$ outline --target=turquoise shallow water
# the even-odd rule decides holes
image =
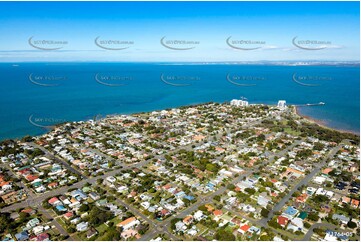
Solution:
[[[326,102],[324,106],[305,107],[300,109],[301,113],[323,121],[330,127],[359,133],[360,115],[360,84],[359,67],[335,66],[284,66],[250,65],[228,65],[224,64],[204,65],[199,64],[185,65],[146,63],[22,63],[15,65],[3,62],[0,66],[1,80],[0,111],[0,139],[13,138],[18,138],[28,134],[33,135],[40,135],[48,130],[41,126],[46,126],[65,121],[76,121],[92,118],[96,115],[119,114],[127,114],[137,112],[148,111],[212,101],[219,102],[229,101],[234,98],[245,97],[252,103],[276,104],[278,100],[285,99],[288,104],[300,104]]]

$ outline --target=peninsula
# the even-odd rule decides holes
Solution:
[[[360,226],[359,204],[360,196],[359,136],[322,127],[298,115],[295,108],[282,102],[279,106],[250,105],[245,101],[234,100],[230,103],[210,103],[130,115],[114,115],[99,119],[61,124],[46,134],[36,137],[27,136],[19,140],[7,140],[0,143],[0,239],[7,240],[136,240],[150,241],[173,240],[253,240],[359,240]]]

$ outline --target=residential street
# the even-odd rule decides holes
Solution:
[[[260,223],[264,226],[266,227],[268,222],[268,221],[272,219],[274,215],[274,213],[280,211],[289,200],[292,196],[292,194],[296,191],[301,187],[308,184],[311,179],[317,174],[326,163],[328,159],[333,157],[341,147],[341,145],[334,147],[330,152],[320,163],[316,164],[314,169],[307,175],[289,191],[287,195],[282,198],[280,202],[276,204],[270,212],[267,218],[265,218],[261,219]]]

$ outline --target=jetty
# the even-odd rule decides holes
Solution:
[[[293,106],[297,107],[312,106],[321,106],[326,104],[324,102],[320,102],[318,103],[313,103],[309,104],[311,103],[296,105]]]

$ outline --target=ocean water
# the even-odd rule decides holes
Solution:
[[[277,104],[278,100],[284,99],[289,104],[300,104],[326,102],[324,106],[301,107],[300,112],[305,115],[321,120],[330,127],[359,133],[360,115],[360,67],[344,66],[283,66],[261,65],[193,64],[141,63],[21,63],[17,65],[10,63],[0,63],[1,78],[0,113],[0,140],[11,138],[18,138],[27,135],[39,135],[47,131],[50,126],[60,122],[85,120],[93,118],[97,115],[102,116],[109,114],[126,114],[156,110],[213,101],[222,102],[243,96],[251,103]]]

